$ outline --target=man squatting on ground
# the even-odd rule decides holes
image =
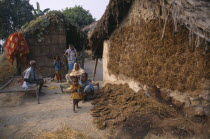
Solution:
[[[37,86],[35,85],[39,85],[39,95],[43,95],[46,93],[42,93],[41,90],[43,86],[44,82],[43,79],[38,79],[36,71],[36,61],[32,60],[31,62],[30,60],[30,67],[25,70],[24,73],[24,81],[22,86],[24,89],[28,89]]]

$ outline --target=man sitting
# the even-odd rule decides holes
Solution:
[[[25,89],[29,89],[38,85],[39,85],[39,95],[43,95],[46,93],[42,93],[41,90],[43,86],[44,82],[43,79],[38,79],[36,71],[36,61],[32,60],[31,62],[30,60],[30,67],[25,70],[24,73],[24,81],[22,87]]]

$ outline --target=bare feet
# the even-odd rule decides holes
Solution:
[[[74,110],[73,112],[76,113],[78,112]]]
[[[79,107],[76,108],[81,109],[82,107],[77,106]]]

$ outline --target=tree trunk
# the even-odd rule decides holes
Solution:
[[[16,55],[16,74],[17,76],[21,75],[21,64],[19,59]]]

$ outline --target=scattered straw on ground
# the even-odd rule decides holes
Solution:
[[[76,131],[69,128],[65,128],[67,129],[58,130],[60,131],[50,132],[45,132],[40,134],[36,139],[90,139],[90,138],[82,133]]]

